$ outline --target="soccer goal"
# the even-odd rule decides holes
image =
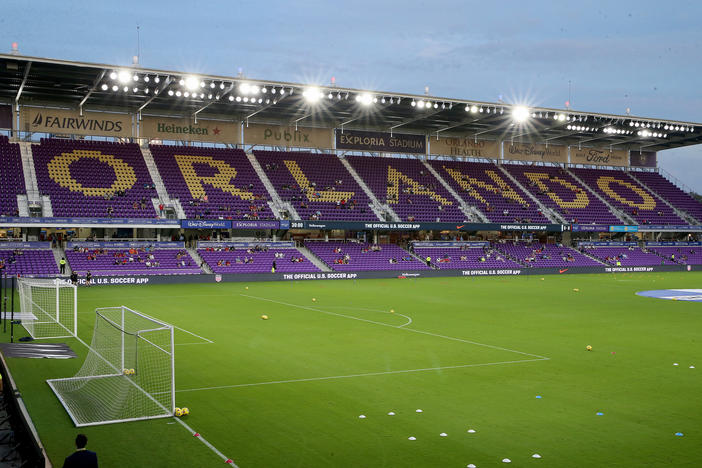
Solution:
[[[173,326],[123,306],[96,309],[95,326],[91,345],[83,365],[74,377],[46,380],[77,427],[173,416],[175,408],[174,330]]]
[[[69,282],[61,279],[18,278],[18,289],[21,311],[20,316],[14,318],[18,319],[33,339],[73,337],[77,335],[77,287]]]

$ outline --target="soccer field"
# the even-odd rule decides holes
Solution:
[[[662,300],[634,295],[638,290],[700,288],[702,273],[643,274],[337,281],[94,287],[79,289],[79,337],[90,344],[96,307],[126,305],[176,326],[176,406],[189,407],[191,415],[180,419],[240,467],[324,466],[433,467],[497,466],[510,458],[512,466],[568,467],[591,466],[698,466],[702,457],[702,405],[699,397],[702,380],[702,303]],[[65,360],[8,359],[8,363],[52,462],[60,467],[78,431],[86,433],[103,466],[223,466],[225,461],[172,418],[76,429],[45,380],[74,375],[87,351],[78,340],[66,340],[80,358]]]

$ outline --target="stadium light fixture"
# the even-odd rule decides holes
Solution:
[[[157,76],[154,78],[154,82],[158,84],[160,82],[160,78],[161,77]]]
[[[118,72],[117,77],[118,81],[123,84],[129,83],[130,82],[132,78],[131,74],[127,71],[126,70],[122,70]]]
[[[422,109],[423,109],[425,104],[423,100],[421,100],[417,102],[417,108]]]
[[[188,96],[189,98],[190,93],[187,91],[186,90],[183,94],[183,96],[187,98]]]
[[[133,93],[137,93],[138,92],[138,88],[136,87],[133,88]]]
[[[220,83],[219,89],[220,88],[222,91],[225,87],[224,82]]]
[[[229,101],[232,102],[230,101],[234,101],[234,96],[232,95],[229,96]]]
[[[479,108],[475,105],[472,105],[470,109],[471,113],[477,113],[478,109]]]
[[[185,87],[189,90],[192,91],[198,88],[199,83],[197,78],[193,76],[189,76],[185,78],[184,83]]]
[[[149,94],[150,91],[149,88],[145,88],[144,91],[145,94]]]
[[[266,104],[270,104],[270,99],[266,99]]]
[[[179,90],[175,92],[175,95],[178,97],[180,97],[182,94],[180,90]]]
[[[204,99],[205,95],[204,93],[200,93],[200,98],[203,99]]]
[[[132,78],[135,82],[139,80],[139,76],[135,73]]]
[[[327,97],[329,100],[333,99],[333,95],[330,91],[327,96]]]
[[[123,89],[124,92],[128,92],[129,89],[128,86],[124,86]]]
[[[283,88],[281,88],[280,93],[280,94],[282,97],[285,93],[285,89]]]
[[[144,75],[144,81],[148,83],[149,81],[150,83],[150,78],[147,74],[145,77]]]
[[[235,102],[241,102],[242,100],[241,96],[236,96],[235,100],[237,101]]]
[[[207,99],[212,99],[213,96],[210,92],[207,97],[209,98]]]
[[[412,108],[413,107],[416,107],[417,104],[414,99],[413,99],[411,103]]]
[[[117,73],[113,71],[113,72],[110,73],[109,78],[113,80],[117,79]]]
[[[245,82],[243,83],[241,83],[238,88],[240,93],[244,95],[246,95],[250,93],[251,92],[251,88],[249,84]]]
[[[470,105],[466,105],[465,107],[465,111],[468,112],[470,112],[471,108]]]
[[[266,86],[264,86],[261,88],[261,92],[265,94],[269,91],[268,90]]]
[[[316,87],[308,87],[303,91],[302,95],[308,103],[316,103],[324,96],[320,89]]]
[[[367,93],[364,93],[356,96],[356,101],[365,106],[368,106],[372,104],[374,100],[374,98],[371,94]]]
[[[216,88],[215,87],[215,83],[213,82],[211,82],[209,87],[212,89]]]
[[[106,84],[102,84],[101,88],[104,92],[105,91],[108,89],[108,85]]]
[[[249,99],[249,98],[245,96],[246,97],[242,97],[244,98],[242,99],[244,103],[248,103]]]
[[[200,82],[200,87],[203,88],[206,86],[206,83],[203,81]]]
[[[174,94],[173,90],[168,90],[168,94],[169,96],[173,96]]]
[[[512,109],[512,116],[515,121],[519,123],[525,122],[529,117],[530,113],[528,108],[524,106],[517,106]]]
[[[115,92],[117,92],[119,88],[118,87],[117,85],[113,85],[112,87],[112,91]]]

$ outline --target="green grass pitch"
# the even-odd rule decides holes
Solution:
[[[389,467],[410,466],[433,467],[498,466],[508,457],[512,466],[559,467],[698,466],[702,457],[702,347],[702,304],[638,297],[636,290],[701,287],[702,273],[646,274],[424,279],[94,287],[79,289],[79,336],[90,343],[96,307],[126,305],[176,325],[176,371],[177,405],[192,411],[182,420],[240,467]],[[223,466],[225,462],[172,418],[76,429],[44,380],[74,375],[87,351],[78,341],[65,339],[79,355],[79,359],[58,360],[9,359],[9,366],[53,463],[60,466],[78,432],[86,433],[103,466],[194,467]]]

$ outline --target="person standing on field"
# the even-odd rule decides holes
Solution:
[[[75,441],[76,451],[65,459],[63,466],[63,468],[98,468],[98,463],[97,454],[94,452],[86,449],[87,441],[87,437],[83,434],[78,434]]]

